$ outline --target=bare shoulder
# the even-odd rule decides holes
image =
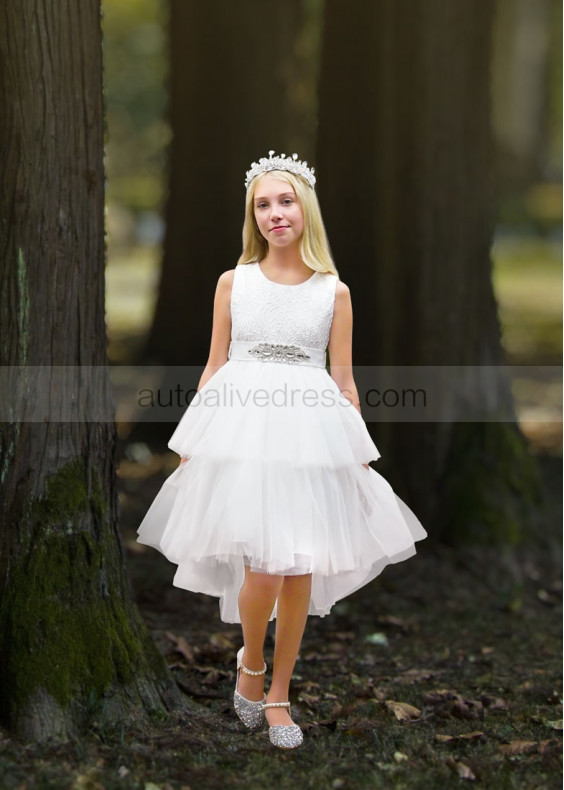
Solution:
[[[350,295],[350,290],[348,286],[342,281],[339,278],[336,285],[335,297],[344,300]]]
[[[216,296],[223,300],[230,301],[235,270],[231,269],[220,274],[217,281],[216,292]]]
[[[224,271],[219,277],[218,280],[218,287],[222,288],[222,289],[226,288],[230,289],[233,283],[235,268]]]
[[[335,297],[335,303],[334,308],[335,314],[339,314],[342,312],[349,312],[352,308],[350,290],[346,284],[339,279],[336,284]]]

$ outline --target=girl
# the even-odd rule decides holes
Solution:
[[[234,704],[237,715],[250,730],[268,723],[270,742],[281,748],[293,748],[303,743],[302,731],[290,716],[289,688],[308,613],[325,617],[334,603],[375,578],[387,564],[413,556],[416,542],[428,534],[412,512],[368,462],[380,458],[362,417],[352,370],[352,312],[350,290],[340,279],[332,259],[316,195],[314,170],[304,162],[271,152],[247,171],[243,250],[236,267],[221,274],[216,287],[210,353],[195,395],[167,445],[182,457],[179,467],[167,478],[138,529],[138,541],[158,549],[178,566],[173,585],[219,597],[221,620],[242,624],[243,647],[238,652]],[[268,622],[276,617],[274,661],[270,686],[265,696],[263,647]],[[329,351],[330,375],[325,367]]]

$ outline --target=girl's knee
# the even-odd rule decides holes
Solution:
[[[248,571],[245,582],[255,590],[266,593],[279,591],[284,581],[284,577],[280,575]]]

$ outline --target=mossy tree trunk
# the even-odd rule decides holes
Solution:
[[[166,232],[161,280],[153,324],[143,356],[146,361],[177,365],[203,365],[208,357],[215,286],[220,272],[233,268],[241,252],[241,234],[244,216],[245,174],[251,163],[272,149],[290,154],[296,149],[306,160],[310,156],[314,139],[316,60],[321,0],[299,0],[281,5],[252,0],[241,3],[205,3],[198,0],[171,0],[170,31],[171,70],[169,118],[174,133],[169,153],[169,194],[166,210]]]
[[[0,115],[0,317],[0,361],[3,366],[3,420],[0,442],[0,715],[4,723],[19,735],[40,740],[53,736],[64,739],[80,731],[94,714],[101,724],[119,724],[142,717],[152,709],[168,709],[184,702],[132,601],[118,533],[115,476],[115,430],[111,394],[107,378],[104,312],[104,203],[102,62],[100,0],[46,4],[40,0],[6,0],[0,6],[0,91],[3,106]]]
[[[445,416],[443,422],[382,422],[375,437],[383,452],[380,464],[435,537],[509,541],[520,536],[534,519],[540,491],[536,467],[514,422],[497,420],[499,414],[512,415],[513,408],[492,285],[490,249],[495,219],[495,186],[489,100],[492,20],[496,4],[477,0],[381,0],[371,3],[354,0],[348,3],[326,3],[321,73],[318,148],[319,194],[336,262],[343,280],[351,286],[355,316],[354,361],[359,366],[432,366],[459,366],[483,366],[481,375],[470,374],[468,398],[454,404],[447,388],[434,393]],[[468,422],[471,404],[482,406],[488,422]]]

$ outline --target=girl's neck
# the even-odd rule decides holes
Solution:
[[[261,266],[271,270],[273,272],[281,271],[292,272],[298,275],[306,273],[311,273],[311,269],[306,265],[300,257],[298,252],[292,248],[283,249],[277,248],[269,248],[268,252],[261,260]]]

